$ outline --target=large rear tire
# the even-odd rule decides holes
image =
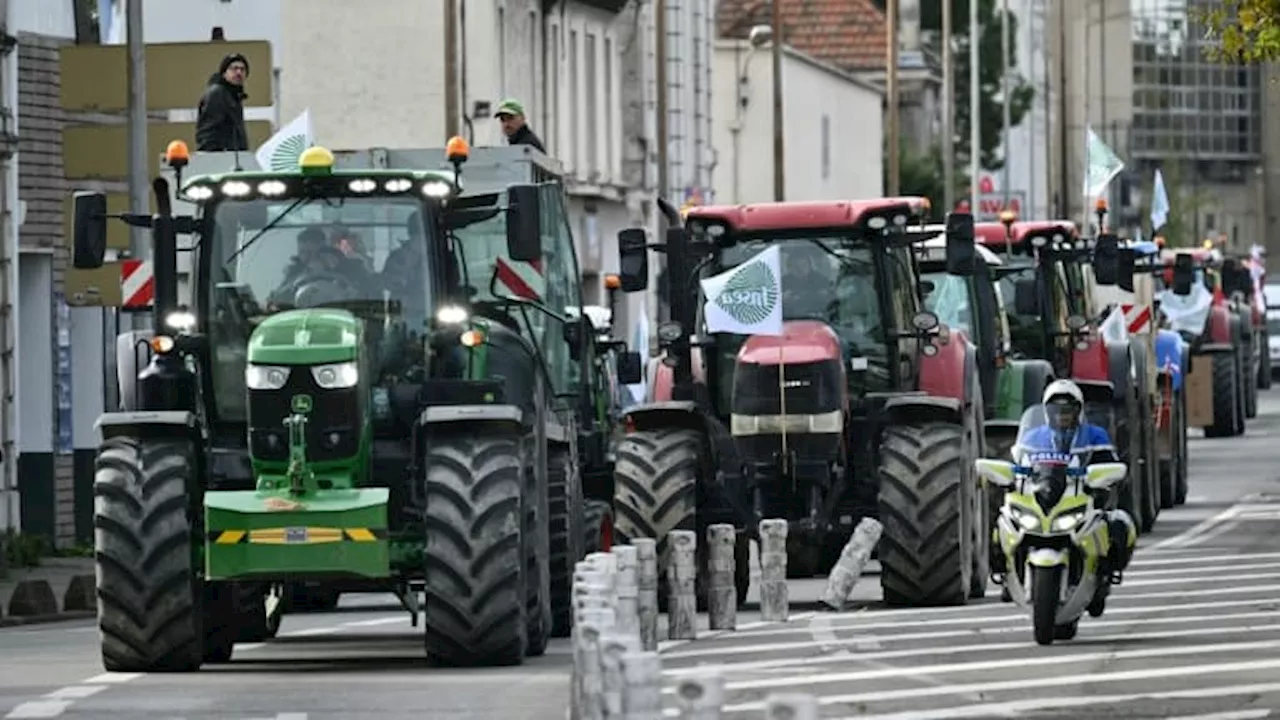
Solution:
[[[660,603],[665,603],[666,569],[669,563],[668,533],[674,530],[697,531],[696,509],[697,485],[704,444],[701,435],[697,431],[681,428],[660,428],[649,430],[638,430],[627,435],[617,448],[615,471],[615,529],[617,542],[626,544],[639,537],[656,539],[659,565]],[[698,537],[698,547],[705,545],[705,538]]]
[[[1188,477],[1190,460],[1189,458],[1186,396],[1185,385],[1183,390],[1178,391],[1175,396],[1175,408],[1177,421],[1176,440],[1178,444],[1179,460],[1175,485],[1175,504],[1180,506],[1186,503],[1188,497],[1189,485]]]
[[[572,576],[575,564],[589,552],[584,545],[584,504],[581,478],[576,458],[567,450],[557,450],[550,454],[548,464],[551,594],[552,616],[552,637],[569,637],[571,630],[572,604],[571,594]]]
[[[972,454],[963,425],[942,422],[927,422],[886,427],[880,449],[879,517],[883,527],[879,551],[883,597],[887,604],[915,606],[964,605],[969,598],[972,566],[972,509],[975,505]]]
[[[1237,424],[1240,413],[1238,408],[1239,400],[1239,391],[1237,385],[1236,359],[1234,353],[1217,352],[1208,355],[1212,371],[1212,406],[1213,424],[1204,428],[1204,435],[1209,438],[1231,437],[1237,434]]]
[[[94,494],[98,609],[102,659],[105,670],[117,672],[181,672],[198,670],[204,658],[203,588],[194,561],[190,487],[196,481],[194,451],[190,442],[183,440],[116,438],[106,439],[95,463]],[[230,645],[224,633],[216,638],[222,645]]]
[[[527,539],[524,534],[526,506],[522,438],[515,434],[497,435],[436,431],[428,444],[425,477],[426,515],[426,599],[424,611],[425,644],[428,657],[438,664],[452,666],[511,666],[523,663],[528,643],[527,598]]]

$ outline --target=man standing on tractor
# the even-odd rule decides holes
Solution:
[[[494,117],[499,120],[503,132],[507,139],[509,145],[530,145],[545,154],[546,150],[541,140],[530,128],[527,123],[523,104],[516,99],[506,99],[500,103]]]
[[[1107,431],[1103,428],[1083,420],[1084,398],[1080,387],[1070,380],[1061,379],[1053,382],[1044,391],[1042,402],[1044,407],[1046,423],[1030,432],[1023,441],[1024,449],[1032,454],[1043,452],[1082,454],[1081,462],[1088,464],[1119,462],[1119,456]],[[1136,537],[1136,525],[1124,509],[1109,510],[1109,527],[1112,540],[1110,559],[1113,571],[1123,571],[1130,560],[1133,548],[1127,540]]]

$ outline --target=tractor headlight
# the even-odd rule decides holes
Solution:
[[[312,375],[317,385],[324,389],[344,389],[354,387],[359,379],[359,371],[355,361],[316,366],[311,368]]]
[[[1064,532],[1074,530],[1083,520],[1085,516],[1085,511],[1074,511],[1059,516],[1054,519],[1052,523],[1052,527],[1054,531]]]
[[[452,188],[447,182],[437,181],[425,182],[422,188],[423,195],[433,198],[443,198],[448,196],[452,193]]]
[[[170,328],[182,332],[189,332],[195,328],[196,320],[194,314],[188,311],[178,310],[168,314],[165,319],[165,324]]]
[[[247,388],[251,390],[279,390],[285,385],[289,377],[291,368],[287,366],[248,365],[245,372]]]

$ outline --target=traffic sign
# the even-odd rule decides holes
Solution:
[[[128,137],[126,125],[69,125],[62,131],[64,175],[68,180],[120,180],[128,178]],[[195,148],[195,123],[151,123],[148,127],[148,159],[159,159],[170,141],[177,139],[187,142],[190,147]],[[249,148],[256,148],[265,142],[273,132],[270,121],[246,121]],[[247,151],[244,159],[251,169],[257,163]],[[154,168],[148,167],[148,175],[152,174]]]

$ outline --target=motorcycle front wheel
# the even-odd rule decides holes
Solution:
[[[1035,640],[1039,645],[1051,645],[1055,638],[1055,621],[1059,600],[1061,567],[1031,567],[1031,593],[1033,621],[1033,629]]]

